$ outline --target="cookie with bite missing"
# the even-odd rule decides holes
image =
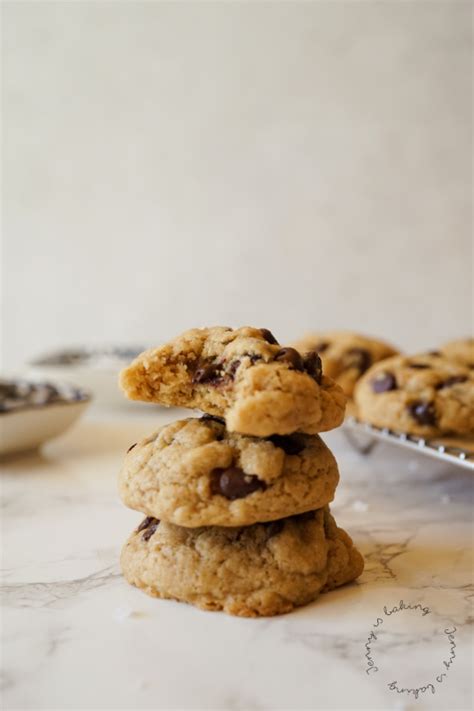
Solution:
[[[121,556],[121,565],[125,578],[131,583],[153,596],[187,602],[207,610],[223,610],[229,614],[251,617],[277,615],[313,601],[318,595],[355,579],[363,570],[363,560],[347,533],[338,527],[327,508],[277,521],[236,528],[220,527],[186,528],[147,517],[124,545]]]
[[[307,351],[315,351],[320,355],[325,374],[341,386],[347,397],[352,398],[355,385],[362,375],[375,363],[394,355],[398,352],[393,346],[379,339],[371,338],[358,333],[347,331],[324,331],[326,332],[312,333],[308,334],[298,341],[292,344],[296,348],[303,353]]]
[[[306,353],[304,357],[294,348],[280,346],[268,329],[214,327],[190,330],[161,347],[145,351],[121,373],[120,383],[125,393],[130,399],[198,409],[212,415],[224,418],[228,431],[260,437],[298,432],[313,434],[335,428],[343,422],[346,399],[340,387],[322,372],[321,361],[317,353]]]
[[[274,435],[264,440],[228,432],[222,420],[206,415],[201,418],[190,418],[167,424],[150,437],[135,445],[127,453],[119,478],[119,493],[125,505],[151,516],[186,527],[217,525],[222,526],[243,526],[262,521],[272,520],[322,507],[332,501],[339,478],[337,464],[332,454],[318,435]]]
[[[376,364],[365,373],[358,383],[355,390],[355,401],[359,418],[379,427],[426,437],[438,436],[445,434],[474,434],[474,371],[452,361],[441,358],[435,354],[415,356],[396,356]]]

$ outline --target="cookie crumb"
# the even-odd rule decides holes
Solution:
[[[137,618],[145,616],[139,611],[134,611],[131,607],[125,606],[120,606],[114,609],[114,619],[119,622],[122,622],[127,619],[132,618]]]

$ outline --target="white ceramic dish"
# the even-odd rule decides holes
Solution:
[[[133,350],[138,354],[140,349],[131,349],[129,354],[122,356],[116,354],[126,349],[107,348],[101,349],[84,349],[76,349],[84,354],[84,358],[71,358],[70,362],[60,363],[61,351],[39,358],[28,365],[27,377],[44,380],[61,380],[62,382],[73,383],[91,392],[94,396],[94,403],[107,407],[117,407],[130,406],[130,402],[125,398],[118,385],[119,372],[133,360]],[[65,350],[61,353],[70,352]]]
[[[0,456],[36,449],[43,443],[64,433],[82,414],[89,405],[91,400],[90,396],[81,391],[79,399],[64,400],[57,402],[51,402],[41,405],[32,405],[20,406],[0,413]]]

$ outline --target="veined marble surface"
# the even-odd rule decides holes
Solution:
[[[472,635],[469,627],[472,589],[472,472],[379,445],[368,458],[352,450],[340,431],[323,436],[338,457],[342,478],[332,510],[339,524],[348,530],[366,558],[366,570],[358,582],[323,596],[313,604],[285,616],[263,619],[239,619],[170,601],[155,600],[125,583],[117,566],[120,547],[141,516],[121,505],[116,492],[116,476],[127,446],[180,413],[145,407],[113,413],[92,410],[71,432],[45,446],[40,454],[28,454],[2,463],[2,523],[3,610],[1,632],[3,708],[10,709],[214,709],[246,711],[268,709],[469,709],[472,703]],[[419,604],[423,609],[390,610]]]

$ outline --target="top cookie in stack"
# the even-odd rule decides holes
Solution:
[[[338,427],[343,422],[346,399],[342,390],[333,380],[322,374],[321,361],[317,353],[312,350],[302,356],[295,348],[282,348],[268,329],[212,327],[188,330],[176,339],[158,348],[148,350],[139,356],[121,374],[121,387],[130,399],[198,409],[224,419],[228,431],[258,437],[296,433],[314,434]]]

